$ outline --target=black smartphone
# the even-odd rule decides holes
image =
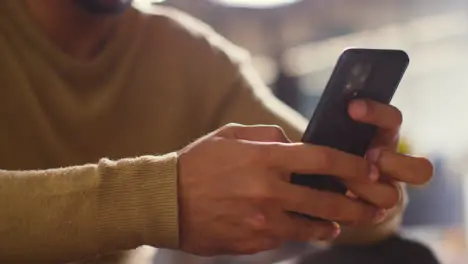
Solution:
[[[346,49],[340,57],[307,128],[302,138],[302,142],[329,147],[360,156],[364,156],[376,132],[376,126],[360,123],[351,119],[348,113],[348,106],[351,101],[357,99],[368,99],[386,104],[389,104],[409,64],[409,57],[404,51],[398,50],[358,49]],[[347,188],[336,178],[329,175],[306,175],[292,174],[291,183],[307,186],[316,189],[346,194]],[[309,219],[320,220],[309,215]]]

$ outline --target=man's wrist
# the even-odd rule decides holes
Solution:
[[[177,189],[177,153],[172,153],[160,156],[146,156],[116,161],[102,160],[99,164],[99,170],[102,175],[102,179],[99,189],[99,206],[100,204],[98,227],[99,233],[104,243],[103,247],[126,249],[137,246],[148,245],[170,248],[178,248],[178,212]]]

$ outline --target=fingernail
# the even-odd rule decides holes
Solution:
[[[375,165],[371,164],[370,167],[370,173],[369,177],[372,182],[376,182],[379,178],[380,174],[378,169]]]
[[[367,113],[367,106],[365,102],[363,101],[355,101],[351,104],[350,111],[353,118],[363,118]]]
[[[367,152],[366,157],[369,161],[376,163],[380,158],[381,154],[381,150],[376,148],[377,149],[372,149]]]
[[[346,194],[348,197],[355,199],[359,198],[357,195],[352,192],[348,190]]]
[[[338,225],[340,224],[334,223],[334,229],[332,234],[332,238],[333,240],[337,238],[341,233],[341,227]]]
[[[381,222],[386,218],[387,214],[387,210],[385,209],[379,209],[376,213],[374,218],[373,221],[373,222],[377,224]]]
[[[326,234],[322,234],[324,235],[318,240],[326,242],[331,242],[335,240],[341,233],[341,228],[337,223],[333,223],[334,227],[333,226],[333,230],[331,234],[327,232]]]
[[[252,217],[248,219],[249,222],[255,226],[261,227],[266,225],[267,220],[266,222],[266,217],[265,215],[261,213],[257,213]]]

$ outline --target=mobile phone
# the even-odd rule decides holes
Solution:
[[[346,49],[340,56],[316,109],[302,138],[302,142],[317,145],[326,146],[359,156],[364,156],[376,132],[377,128],[371,125],[357,122],[351,119],[348,113],[348,106],[351,101],[357,99],[368,99],[386,104],[389,104],[409,64],[409,57],[404,51],[400,50],[358,49]],[[307,186],[311,188],[345,194],[347,190],[346,186],[338,179],[329,175],[308,175],[292,174],[291,183]],[[307,216],[312,220],[321,220],[312,216]]]

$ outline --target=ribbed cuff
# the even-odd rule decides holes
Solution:
[[[99,217],[97,225],[98,233],[103,243],[103,250],[111,248],[129,249],[142,245],[148,245],[165,248],[178,248],[179,242],[178,225],[177,162],[177,153],[173,153],[162,156],[147,156],[131,159],[126,159],[118,161],[102,160],[99,164],[99,170],[102,181],[99,185],[98,204],[99,208],[97,208]]]

